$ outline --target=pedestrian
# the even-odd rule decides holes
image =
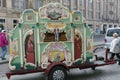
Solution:
[[[120,50],[118,44],[119,40],[118,36],[120,36],[116,33],[113,33],[113,38],[114,38],[111,43],[110,47],[110,51],[111,55],[110,59],[113,60],[114,56],[115,56],[115,54],[118,59],[118,65],[120,65],[120,54],[119,56]]]
[[[8,41],[6,37],[6,31],[4,30],[3,29],[0,33],[0,46],[2,50],[2,54],[0,54],[0,58],[3,60],[6,60],[5,56],[7,52],[7,49]]]

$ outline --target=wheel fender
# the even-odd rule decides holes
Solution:
[[[50,73],[51,69],[52,69],[56,66],[60,66],[64,67],[68,72],[69,70],[69,69],[64,63],[60,62],[55,62],[50,64],[49,64],[46,70],[45,69],[45,74],[48,75]]]

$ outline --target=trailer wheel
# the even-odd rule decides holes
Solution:
[[[57,66],[53,68],[50,72],[48,76],[48,80],[66,80],[67,78],[67,73],[65,68],[63,67]]]

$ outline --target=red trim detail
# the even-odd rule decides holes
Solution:
[[[32,70],[28,70],[22,69],[18,71],[14,71],[6,72],[6,75],[9,80],[11,76],[14,75],[21,75],[30,73],[41,72],[45,71],[45,69],[42,69],[40,66],[39,68]]]
[[[115,64],[116,62],[116,60],[106,60],[108,61],[104,61],[106,62],[102,64],[92,64],[84,63],[80,65],[76,66],[76,65],[69,66],[68,69],[75,69],[73,68],[85,69],[93,67],[105,66],[106,65]]]
[[[106,62],[108,59],[108,53],[109,51],[107,47],[105,54],[105,58]]]
[[[6,73],[7,78],[10,79],[11,75],[10,73]]]

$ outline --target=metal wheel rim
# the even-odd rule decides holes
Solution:
[[[53,74],[53,79],[56,80],[64,80],[64,72],[61,70],[56,70]]]

